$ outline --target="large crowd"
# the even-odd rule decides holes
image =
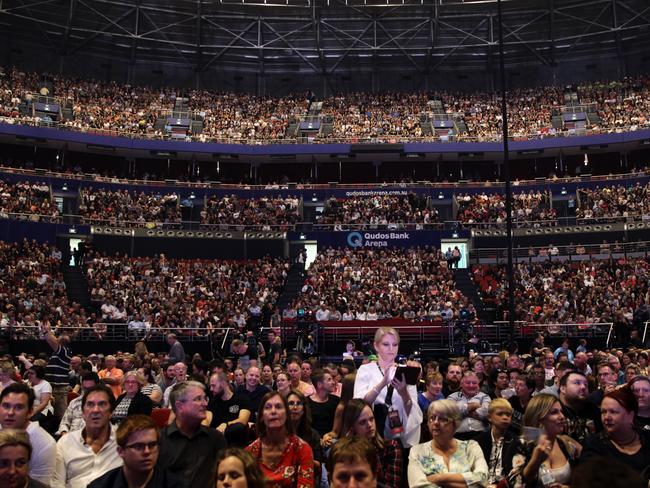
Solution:
[[[272,328],[262,336],[244,328],[223,355],[211,360],[204,359],[173,333],[167,335],[168,352],[150,353],[142,341],[130,353],[74,355],[76,344],[66,332],[56,335],[47,323],[39,325],[39,337],[48,346],[49,354],[4,355],[0,362],[0,482],[9,488],[145,486],[149,488],[294,488],[333,487],[394,488],[563,486],[573,488],[604,486],[635,488],[648,487],[650,456],[650,380],[648,376],[648,352],[636,345],[607,349],[591,348],[586,340],[551,343],[540,333],[525,352],[514,348],[487,355],[470,354],[438,361],[412,359],[398,365],[400,333],[392,327],[379,327],[363,352],[347,348],[341,359],[330,362],[318,356],[307,357],[290,350]]]
[[[84,308],[68,299],[66,292],[66,287],[60,267],[63,254],[54,247],[32,241],[24,240],[18,243],[0,242],[0,305],[0,327],[7,337],[19,339],[38,336],[37,325],[42,322],[49,322],[56,326],[82,327],[86,325],[86,312]]]
[[[6,181],[0,179],[0,219],[16,218],[23,219],[29,219],[35,221],[56,221],[60,214],[59,210],[51,196],[50,187],[47,183],[41,182],[36,183],[28,181],[13,183]]]
[[[457,220],[466,224],[477,224],[490,223],[505,224],[507,219],[505,195],[498,193],[488,194],[484,192],[480,194],[457,194],[455,198],[458,206]],[[513,201],[512,220],[515,225],[552,226],[557,224],[557,217],[556,210],[550,207],[550,192],[531,191],[513,194]]]
[[[72,108],[72,119],[63,120],[60,126],[82,130],[99,130],[119,132],[134,136],[162,137],[166,134],[155,126],[156,120],[170,115],[178,97],[188,97],[190,114],[203,120],[202,133],[186,136],[201,141],[232,141],[236,142],[295,141],[297,134],[288,134],[288,127],[307,115],[313,96],[309,94],[280,97],[267,97],[202,90],[180,90],[172,88],[152,88],[67,78],[60,75],[49,75],[52,90],[44,91],[61,104]],[[446,116],[464,124],[468,131],[460,132],[457,123],[450,133],[460,140],[495,140],[501,136],[501,106],[499,96],[491,93],[420,93],[363,93],[339,94],[323,99],[321,113],[332,122],[332,132],[313,138],[320,142],[339,140],[434,140],[438,137],[422,125],[421,116],[433,115],[432,102],[440,103]],[[601,122],[586,121],[586,129],[609,132],[649,127],[650,78],[642,76],[609,83],[583,83],[573,88],[582,104],[592,104]],[[553,136],[562,131],[553,127],[552,119],[564,105],[565,88],[551,86],[512,90],[509,94],[508,106],[510,135],[517,138]],[[22,102],[33,100],[43,89],[42,76],[11,69],[0,75],[0,118],[13,123],[51,122],[30,115],[21,115],[19,109]]]
[[[650,219],[650,199],[648,195],[650,188],[650,183],[642,184],[638,181],[634,186],[609,185],[592,189],[577,189],[578,206],[575,211],[577,218],[587,220],[600,220],[608,218],[633,217],[640,217],[644,220]]]
[[[304,221],[302,201],[300,196],[253,196],[207,194],[205,198],[194,198],[190,189],[177,191],[153,189],[110,189],[88,186],[79,191],[78,210],[69,210],[70,214],[79,216],[80,222],[94,224],[107,224],[115,226],[180,228],[184,222],[201,224],[205,227],[256,227],[262,230],[286,230]],[[325,200],[322,212],[315,215],[314,222],[318,228],[341,230],[344,226],[363,226],[367,228],[404,227],[422,229],[439,222],[438,210],[428,196],[412,192],[402,195],[353,196],[342,198],[331,197]],[[628,185],[608,185],[577,189],[575,214],[580,224],[594,220],[633,218],[650,219],[650,199],[646,198],[650,183],[638,182]],[[61,206],[54,200],[52,183],[25,180],[16,183],[0,178],[0,219],[22,219],[46,222],[59,222],[62,217]],[[502,224],[506,223],[505,194],[485,192],[477,193],[455,193],[454,200],[457,221],[472,226]],[[558,224],[557,210],[552,208],[550,191],[530,190],[513,193],[513,224],[519,227],[554,226]]]
[[[400,196],[378,195],[366,198],[351,198],[339,199],[332,197],[326,201],[322,214],[316,217],[316,223],[329,226],[352,225],[356,224],[372,226],[385,226],[392,225],[399,228],[405,224],[430,224],[438,221],[438,211],[430,205],[429,196],[410,193],[408,195]]]
[[[201,223],[211,225],[217,225],[258,226],[264,230],[286,229],[291,225],[301,221],[301,203],[299,197],[263,197],[255,199],[240,198],[235,195],[220,197],[212,196],[207,199],[205,206],[201,211]]]
[[[307,275],[299,297],[283,311],[283,317],[290,319],[296,318],[299,309],[311,310],[317,320],[365,320],[369,321],[396,318],[421,321],[450,321],[462,315],[472,320],[476,318],[476,312],[470,301],[456,288],[453,274],[441,252],[427,247],[412,249],[341,249],[329,248],[319,253],[307,270]]]
[[[618,329],[629,335],[634,320],[635,312],[650,303],[650,291],[647,284],[650,274],[650,262],[646,259],[622,259],[616,260],[589,260],[570,263],[554,261],[519,263],[515,265],[515,319],[533,323],[571,323],[578,324],[601,323],[614,323]],[[499,311],[500,318],[507,318],[508,303],[507,296],[507,280],[504,267],[495,267],[480,265],[473,268],[474,278],[486,301],[493,303]]]
[[[255,318],[260,323],[263,314],[269,317],[288,273],[288,264],[283,260],[272,258],[244,261],[168,259],[163,254],[152,258],[132,258],[117,255],[109,256],[98,253],[90,253],[83,259],[91,298],[101,312],[98,321],[116,323],[128,323],[129,332],[138,337],[163,334],[170,330],[189,335],[208,335],[229,327],[240,329]]]
[[[151,192],[124,190],[117,190],[113,191],[100,188],[87,187],[80,191],[78,213],[83,222],[109,224],[115,226],[155,226],[156,224],[177,225],[181,223],[181,212],[179,204],[179,196],[175,193],[163,194],[159,192]]]

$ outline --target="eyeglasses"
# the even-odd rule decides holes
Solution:
[[[290,407],[297,406],[303,406],[303,402],[299,401],[289,401],[287,402]]]
[[[146,448],[147,449],[151,451],[158,449],[160,445],[160,441],[153,441],[155,442],[143,443],[136,443],[124,446],[127,447],[125,448],[136,450],[134,451],[140,452],[144,452]]]
[[[448,424],[453,420],[448,418],[436,415],[433,415],[429,417],[429,422],[433,422],[437,421],[441,426],[444,426]]]

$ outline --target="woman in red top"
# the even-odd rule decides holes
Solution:
[[[289,417],[289,410],[286,398],[276,392],[269,392],[263,397],[259,408],[256,427],[259,438],[246,448],[259,462],[267,481],[267,488],[314,488],[314,466],[312,449],[307,443],[294,434],[294,430]]]

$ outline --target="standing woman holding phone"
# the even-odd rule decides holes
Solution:
[[[375,332],[374,347],[378,358],[377,362],[372,362],[362,365],[357,371],[354,387],[354,398],[362,399],[372,406],[377,424],[377,430],[382,433],[385,439],[398,439],[404,448],[409,448],[419,443],[421,425],[423,416],[417,400],[417,390],[415,385],[407,385],[406,375],[396,377],[397,365],[395,361],[397,355],[399,343],[399,334],[393,327],[381,327]]]

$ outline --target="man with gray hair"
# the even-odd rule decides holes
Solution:
[[[175,384],[171,389],[169,403],[175,415],[175,421],[163,429],[160,436],[161,445],[158,466],[163,469],[168,468],[186,482],[187,486],[207,487],[215,486],[216,461],[218,453],[227,446],[222,432],[205,427],[201,423],[206,417],[208,402],[203,384],[195,381],[186,381]]]

